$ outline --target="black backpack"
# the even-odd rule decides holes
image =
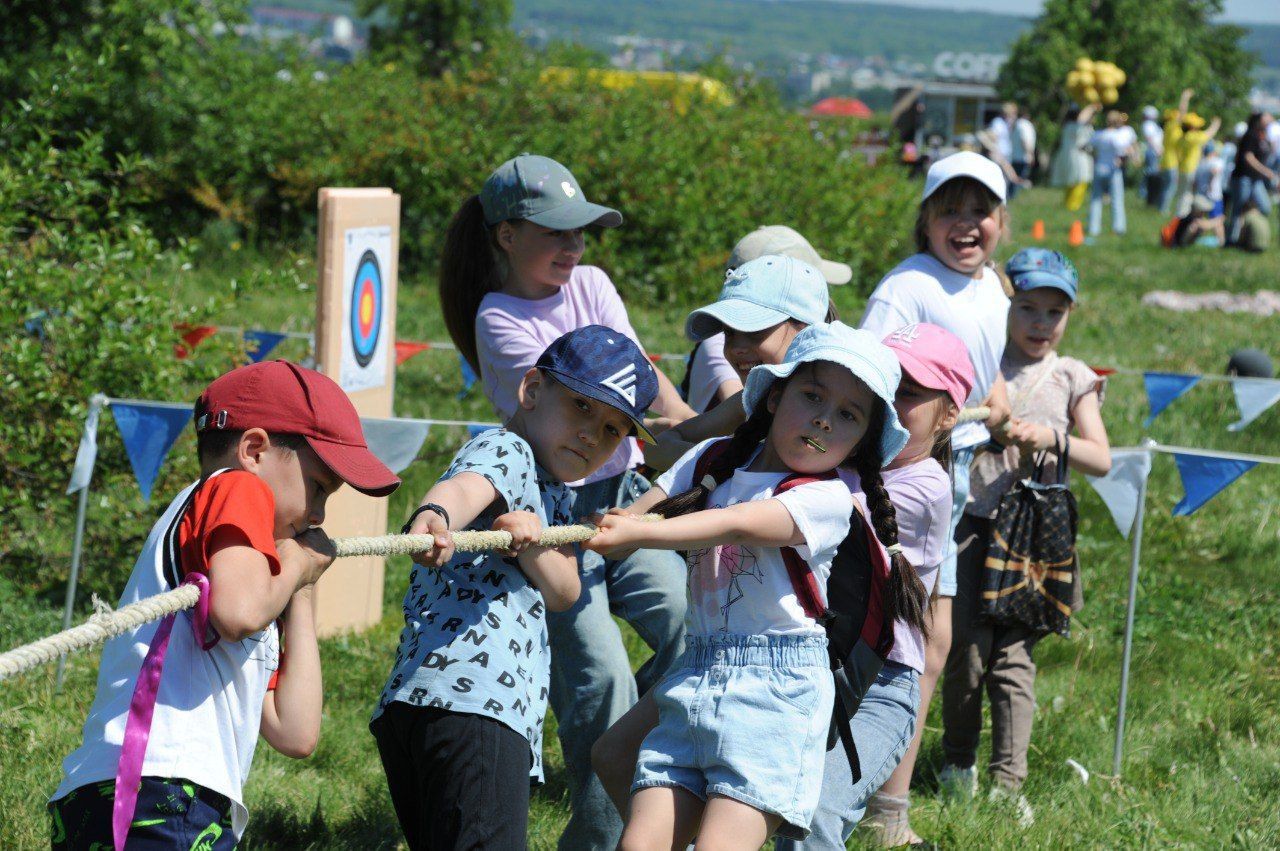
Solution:
[[[835,703],[827,744],[828,751],[840,740],[847,754],[855,783],[861,778],[859,759],[849,723],[893,648],[893,623],[884,616],[884,603],[891,564],[883,548],[871,543],[876,537],[867,518],[854,506],[849,533],[834,555],[824,606],[815,578],[804,559],[790,546],[780,550],[796,595],[806,614],[823,625],[828,636],[828,649],[835,685]],[[695,463],[693,482],[703,482],[714,459],[728,447],[729,438],[710,444]],[[775,496],[803,484],[835,478],[837,474],[833,470],[819,476],[796,474],[787,477],[774,489]]]

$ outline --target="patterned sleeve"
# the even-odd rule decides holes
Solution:
[[[441,478],[441,482],[467,471],[484,476],[493,486],[504,502],[507,511],[527,510],[534,512],[546,523],[545,513],[538,489],[534,460],[530,446],[516,434],[505,429],[491,429],[477,435],[460,449],[446,473]]]

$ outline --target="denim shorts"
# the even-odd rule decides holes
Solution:
[[[826,636],[717,636],[688,636],[686,650],[654,692],[661,718],[642,744],[632,791],[648,787],[681,787],[705,800],[714,795],[728,797],[784,819],[778,835],[804,839],[820,799],[827,737],[834,698],[834,684],[829,665]]]

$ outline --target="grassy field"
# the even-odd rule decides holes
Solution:
[[[930,715],[914,788],[914,827],[943,847],[1274,847],[1280,844],[1280,569],[1279,467],[1258,467],[1190,518],[1169,516],[1182,492],[1172,459],[1157,456],[1150,486],[1123,778],[1110,777],[1129,552],[1096,494],[1077,476],[1082,522],[1079,538],[1087,600],[1071,640],[1049,639],[1040,646],[1037,714],[1026,793],[1038,812],[1035,826],[1022,832],[1004,812],[982,804],[947,808],[935,795],[940,753],[937,707]],[[1132,200],[1129,236],[1104,235],[1093,245],[1067,251],[1081,269],[1083,301],[1072,319],[1063,350],[1097,366],[1221,373],[1231,349],[1255,345],[1276,356],[1277,319],[1218,313],[1174,313],[1141,306],[1139,297],[1150,289],[1253,291],[1277,286],[1279,258],[1201,249],[1171,252],[1157,246],[1158,219]],[[372,630],[322,643],[326,696],[324,733],[316,755],[297,763],[260,747],[247,794],[252,819],[245,849],[396,849],[399,838],[366,719],[394,655],[407,560],[393,558],[388,566],[383,621]],[[0,849],[48,847],[42,805],[60,778],[60,761],[75,745],[93,693],[97,654],[73,657],[65,690],[54,694],[52,668],[0,684]],[[313,316],[313,255],[228,249],[187,271],[174,269],[175,297],[195,303],[235,292],[235,308],[217,319],[227,324],[308,330]],[[1280,455],[1280,413],[1273,409],[1239,435],[1225,429],[1236,417],[1228,384],[1203,383],[1165,412],[1148,433],[1163,443]],[[406,363],[398,372],[397,415],[490,421],[492,414],[478,391],[459,401],[460,378],[452,352],[427,352]],[[53,632],[61,614],[49,604],[20,597],[7,582],[23,565],[0,565],[0,634],[13,644]],[[429,270],[404,269],[397,332],[405,340],[445,340]],[[553,728],[547,732],[549,782],[534,795],[530,839],[535,848],[551,848],[568,814],[564,772]],[[1144,436],[1145,398],[1139,376],[1115,376],[1102,409],[1114,446],[1131,446]],[[391,518],[402,517],[436,477],[466,436],[458,429],[437,429],[391,502]],[[1065,249],[1070,216],[1058,206],[1059,193],[1035,190],[1013,204],[1015,238],[1000,257],[1025,244],[1034,219],[1045,220],[1050,246]],[[651,351],[683,352],[680,330],[690,304],[629,304],[632,319]],[[154,504],[94,505],[89,523],[108,526],[113,513],[158,511],[183,482],[162,476]],[[833,289],[844,316],[857,320],[863,295]],[[50,553],[69,558],[70,528],[49,532]],[[1093,778],[1084,785],[1064,762],[1071,757],[1088,768]],[[300,344],[290,340],[280,352],[300,358]],[[184,437],[174,452],[191,453],[193,441]],[[678,379],[679,363],[666,367]]]

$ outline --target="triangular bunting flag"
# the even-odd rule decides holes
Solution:
[[[399,473],[415,460],[418,452],[429,431],[429,423],[410,420],[367,418],[362,418],[361,423],[366,441],[371,452],[394,472]]]
[[[1091,485],[1103,500],[1123,537],[1128,538],[1132,530],[1138,509],[1138,500],[1142,485],[1150,473],[1152,462],[1151,453],[1145,450],[1116,450],[1111,453],[1112,468],[1106,477],[1087,477]]]
[[[158,403],[134,403],[112,402],[111,409],[144,500],[149,502],[152,488],[160,467],[177,437],[192,419],[191,407],[183,405]]]
[[[1226,487],[1255,466],[1258,462],[1183,453],[1173,453],[1183,484],[1185,496],[1173,509],[1173,516],[1190,515]]]
[[[397,366],[401,364],[420,353],[431,348],[430,343],[423,343],[397,340],[395,343],[396,359]]]
[[[96,460],[98,424],[101,410],[107,398],[96,394],[91,399],[67,492],[69,494],[77,492],[89,485]]]
[[[1116,373],[1118,369],[1098,366],[1093,366],[1089,367],[1100,377],[1106,377]]]
[[[1150,413],[1144,422],[1144,428],[1150,426],[1154,419],[1177,398],[1189,390],[1200,380],[1200,376],[1153,372],[1144,372],[1144,382],[1149,402]]]
[[[466,398],[472,388],[479,379],[474,371],[463,355],[460,352],[458,357],[463,384],[463,389],[456,395],[459,400]]]
[[[1238,422],[1228,425],[1228,431],[1241,431],[1280,399],[1280,380],[1256,378],[1233,377],[1231,381],[1237,405],[1241,413],[1241,418]]]
[[[217,332],[216,326],[207,325],[195,326],[184,323],[174,325],[175,330],[179,331],[183,343],[175,344],[174,354],[177,359],[185,359],[205,339]]]
[[[493,425],[479,424],[471,424],[467,426],[469,439],[473,439],[480,434],[494,427]]]
[[[248,354],[251,362],[257,363],[266,358],[278,344],[286,338],[285,334],[272,332],[251,330],[244,332],[244,338],[247,344]]]

